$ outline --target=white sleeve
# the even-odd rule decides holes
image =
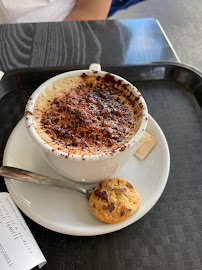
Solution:
[[[67,15],[71,12],[75,5],[78,0],[22,0],[18,1],[8,0],[0,0],[0,23],[10,23],[33,22],[38,22],[59,21],[63,21]]]

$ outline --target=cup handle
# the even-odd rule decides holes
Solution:
[[[101,71],[101,65],[97,63],[93,63],[89,66],[89,70],[97,71]]]
[[[4,75],[4,72],[2,71],[0,71],[0,81]]]

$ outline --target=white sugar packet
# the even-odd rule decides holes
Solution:
[[[33,236],[31,232],[25,222],[20,212],[12,200],[9,194],[5,192],[0,193],[0,270],[29,270],[38,265],[39,268],[41,268],[46,264],[46,260],[42,253]]]

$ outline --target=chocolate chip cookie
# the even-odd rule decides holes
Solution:
[[[121,178],[113,178],[103,181],[99,182],[90,197],[89,202],[89,208],[92,214],[97,218],[102,221],[106,223],[115,223],[122,222],[134,213],[139,208],[141,200],[139,195],[133,186],[132,183],[125,179]]]

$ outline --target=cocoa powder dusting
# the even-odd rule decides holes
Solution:
[[[48,108],[43,111],[36,114],[37,117],[41,116],[39,122],[46,136],[43,138],[49,137],[51,142],[56,144],[65,152],[77,153],[82,155],[89,154],[99,154],[107,152],[112,152],[119,148],[123,151],[125,150],[125,143],[134,136],[140,125],[142,116],[137,116],[137,112],[140,107],[138,101],[131,98],[130,90],[125,90],[121,82],[116,83],[114,77],[108,73],[102,78],[96,76],[93,82],[88,80],[88,76],[84,72],[81,76],[83,80],[84,84],[79,85],[69,91],[63,93],[56,97],[48,103]],[[31,112],[26,111],[24,115],[31,114]],[[35,108],[36,112],[40,108]]]
[[[33,113],[28,110],[25,111],[25,116],[29,115],[33,115]]]
[[[87,76],[84,72],[81,76],[81,78],[85,79]]]

